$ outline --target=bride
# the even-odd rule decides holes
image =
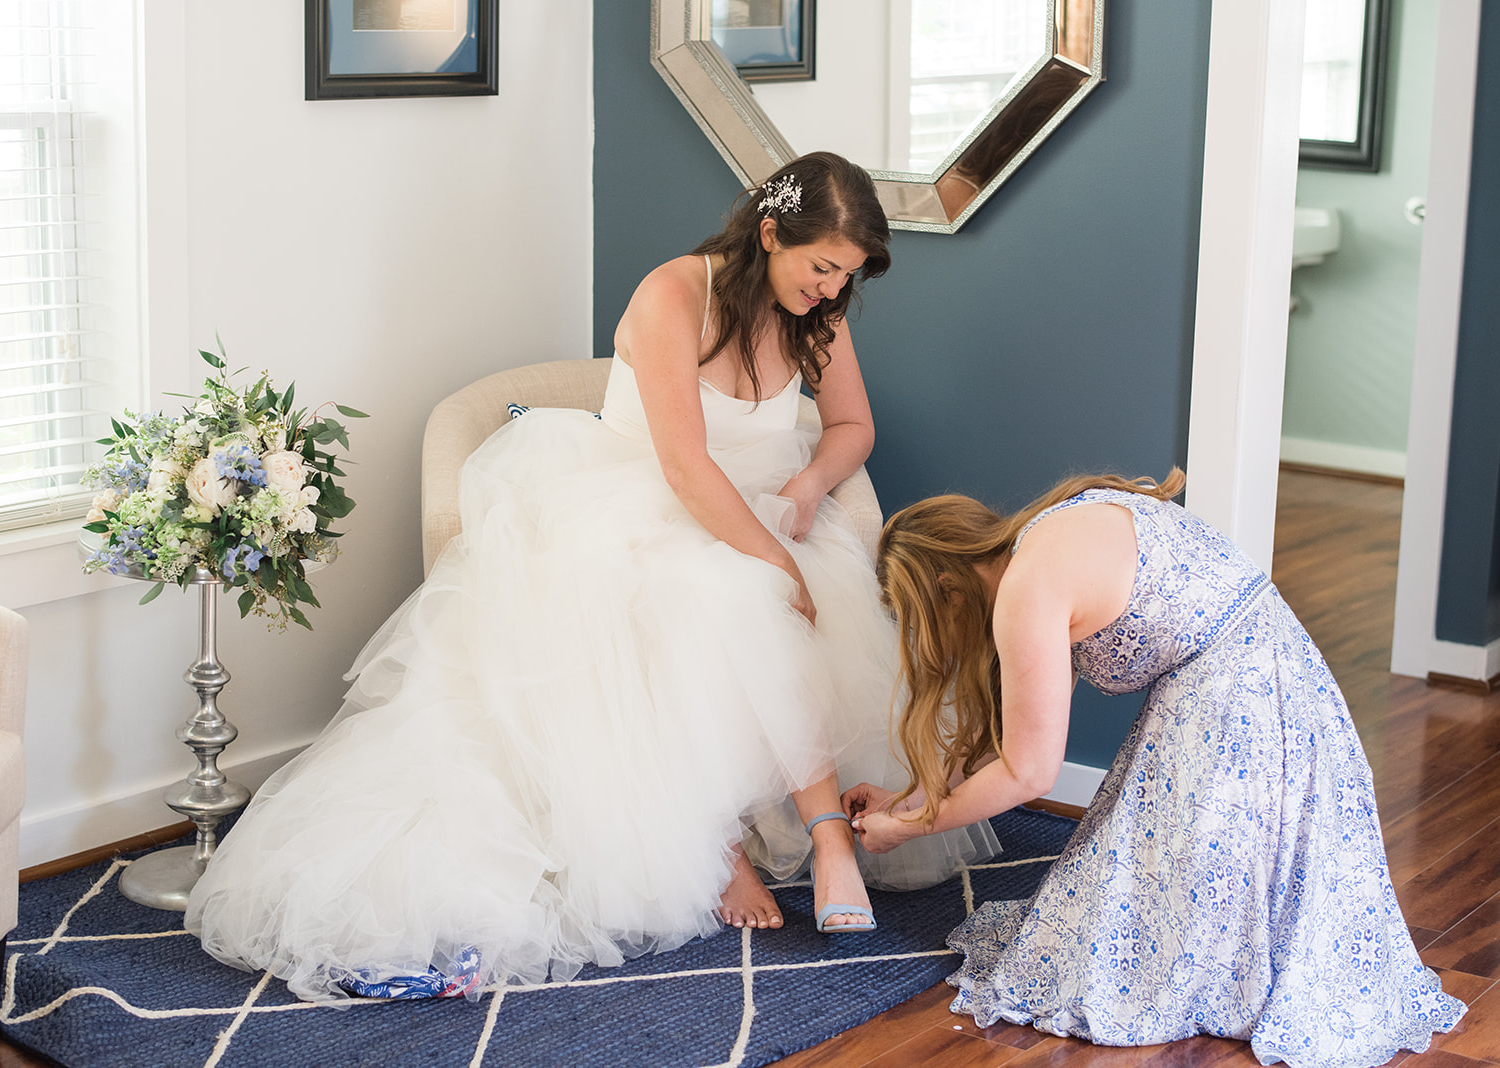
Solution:
[[[930,884],[999,848],[987,824],[927,838],[882,857],[858,854],[839,800],[840,783],[905,781],[887,739],[897,644],[865,551],[828,491],[859,468],[873,447],[872,419],[845,317],[857,283],[887,270],[889,230],[868,175],[839,156],[818,152],[793,161],[739,200],[722,232],[644,278],[621,319],[601,419],[577,410],[535,410],[505,425],[471,456],[462,473],[462,533],[447,546],[426,581],[371,640],[354,665],[345,706],[315,744],[270,779],[221,845],[190,897],[184,923],[219,960],[269,970],[308,1000],[391,990],[407,976],[437,976],[439,991],[476,994],[489,983],[571,978],[586,963],[607,965],[732,927],[779,928],[784,917],[757,869],[787,879],[811,860],[817,928],[834,933],[874,929],[865,882],[898,889]],[[814,442],[795,427],[800,389],[813,391],[823,429]]]

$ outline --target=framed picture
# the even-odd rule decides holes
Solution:
[[[815,80],[814,48],[816,0],[711,0],[711,38],[746,82]]]
[[[1380,166],[1391,0],[1307,0],[1299,162],[1311,167],[1376,172]]]
[[[305,100],[497,94],[497,0],[305,0]]]

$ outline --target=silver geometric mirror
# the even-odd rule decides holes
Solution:
[[[651,62],[742,182],[753,186],[800,154],[820,148],[838,152],[869,170],[892,228],[955,233],[1104,78],[1103,43],[1106,0],[819,0],[816,10],[816,79],[747,82],[713,41],[741,5],[786,6],[789,0],[652,0]]]

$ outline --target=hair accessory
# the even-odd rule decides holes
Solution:
[[[802,187],[795,179],[795,174],[789,173],[780,178],[766,183],[761,189],[762,199],[757,208],[762,212],[767,212],[773,209],[780,213],[800,211]]]

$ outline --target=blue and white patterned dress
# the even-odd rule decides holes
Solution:
[[[1113,624],[1073,646],[1073,667],[1095,687],[1115,695],[1149,688],[1144,707],[1067,849],[1031,900],[986,903],[953,932],[948,943],[967,958],[949,982],[961,991],[952,1005],[984,1026],[1003,1020],[1108,1045],[1153,1045],[1204,1033],[1249,1041],[1262,1064],[1283,1060],[1297,1068],[1347,1068],[1383,1064],[1400,1049],[1425,1050],[1433,1032],[1448,1032],[1467,1009],[1418,958],[1390,881],[1369,767],[1343,697],[1317,648],[1269,580],[1227,537],[1175,504],[1128,492],[1096,488],[1047,510],[1104,502],[1122,505],[1134,514],[1139,564],[1128,608]]]

